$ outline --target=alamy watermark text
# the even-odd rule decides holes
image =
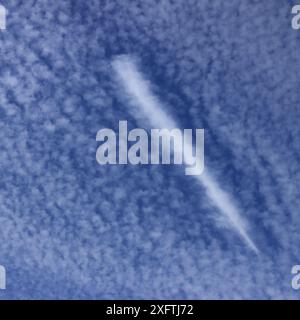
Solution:
[[[111,164],[130,164],[134,165],[141,164],[150,164],[154,165],[163,164],[185,164],[185,175],[200,175],[204,169],[204,129],[195,129],[195,144],[193,140],[193,129],[184,129],[183,131],[177,128],[171,129],[151,129],[150,138],[146,130],[138,128],[128,131],[127,121],[119,121],[119,131],[117,135],[112,129],[102,129],[97,132],[96,141],[103,143],[98,147],[96,154],[97,162],[102,165]]]

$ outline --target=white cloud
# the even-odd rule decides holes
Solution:
[[[131,113],[135,116],[137,115],[136,108],[138,108],[138,113],[142,115],[154,128],[168,128],[166,129],[178,128],[178,126],[172,118],[171,116],[166,114],[160,102],[151,92],[149,83],[138,70],[135,63],[133,61],[129,56],[119,56],[114,59],[112,63],[113,68],[130,98],[132,104],[135,108]],[[258,253],[258,249],[247,233],[245,223],[239,213],[231,198],[229,196],[219,185],[209,172],[208,168],[205,168],[204,173],[196,178],[202,185],[206,191],[207,195],[222,214],[228,218],[232,226],[240,235],[251,249],[257,253]]]

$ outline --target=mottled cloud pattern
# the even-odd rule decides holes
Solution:
[[[296,71],[300,66],[299,33],[291,28],[291,9],[293,1],[255,1],[187,0],[99,1],[1,0],[8,11],[6,30],[0,31],[0,133],[1,137],[0,168],[0,262],[7,270],[7,289],[0,292],[0,297],[8,299],[34,298],[131,299],[187,299],[259,299],[300,298],[300,293],[291,288],[291,267],[300,263],[299,172],[300,147],[299,126],[300,79]],[[133,129],[139,122],[128,110],[129,102],[112,73],[111,60],[123,54],[134,57],[141,67],[141,72],[151,81],[153,94],[163,101],[167,113],[183,128],[205,128],[205,157],[220,187],[237,202],[241,216],[248,222],[252,239],[261,252],[258,256],[250,250],[221,215],[198,182],[186,178],[180,168],[173,166],[99,166],[96,161],[96,132],[103,127],[117,129],[119,120],[126,120]]]

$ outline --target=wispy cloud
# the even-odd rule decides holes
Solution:
[[[138,115],[139,119],[141,117],[148,121],[154,128],[177,128],[178,126],[171,116],[165,112],[160,101],[151,91],[149,83],[144,77],[138,69],[134,61],[130,56],[124,55],[116,57],[113,61],[112,65],[121,83],[129,97],[131,102],[134,107],[134,112],[130,109],[134,116]],[[210,199],[223,215],[227,217],[233,228],[237,231],[247,244],[254,252],[258,253],[258,249],[246,231],[246,224],[240,215],[236,206],[228,194],[221,188],[216,180],[212,176],[207,168],[206,168],[202,175],[195,177],[205,189],[207,195]]]
[[[236,0],[223,2],[219,11],[219,1],[159,1],[153,0],[71,1],[0,0],[9,12],[7,30],[0,32],[1,50],[0,83],[1,170],[0,199],[0,262],[7,270],[7,290],[0,290],[0,299],[96,299],[299,299],[300,292],[291,288],[291,266],[299,264],[300,244],[300,175],[299,78],[295,71],[300,65],[297,34],[290,26],[290,1],[261,1],[254,4]],[[113,126],[129,112],[123,103],[117,103],[121,86],[112,79],[111,54],[126,53],[141,60],[142,83],[138,83],[140,95],[143,82],[154,97],[154,105],[164,106],[163,111],[180,127],[205,128],[206,153],[211,176],[216,185],[205,187],[221,191],[214,201],[206,195],[203,179],[198,185],[182,175],[170,175],[159,167],[137,168],[130,166],[98,166],[95,160],[96,144],[94,138],[99,129]],[[243,241],[235,241],[237,232],[233,231],[228,218],[217,209],[216,200],[225,209],[223,192],[238,213],[238,218],[261,252],[256,259]],[[124,101],[132,99],[131,113],[145,126],[148,120],[144,112],[137,113],[137,100],[125,90]],[[222,227],[229,225],[229,231],[221,229],[217,233],[211,217]]]

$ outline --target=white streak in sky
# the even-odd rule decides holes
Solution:
[[[0,30],[5,30],[6,28],[6,17],[7,13],[6,8],[2,5],[0,5]]]
[[[150,83],[142,75],[137,68],[136,65],[130,57],[123,55],[113,60],[112,65],[133,106],[137,107],[137,110],[129,110],[134,116],[140,118],[141,114],[144,120],[148,121],[153,128],[162,129],[169,129],[178,128],[178,127],[174,120],[163,111],[160,101],[153,95],[150,89]],[[207,168],[205,170],[200,176],[194,176],[200,184],[204,187],[206,194],[223,215],[227,217],[233,228],[237,230],[240,235],[252,250],[258,253],[258,249],[248,235],[246,230],[246,226],[231,198],[219,185],[217,181],[211,176]]]

